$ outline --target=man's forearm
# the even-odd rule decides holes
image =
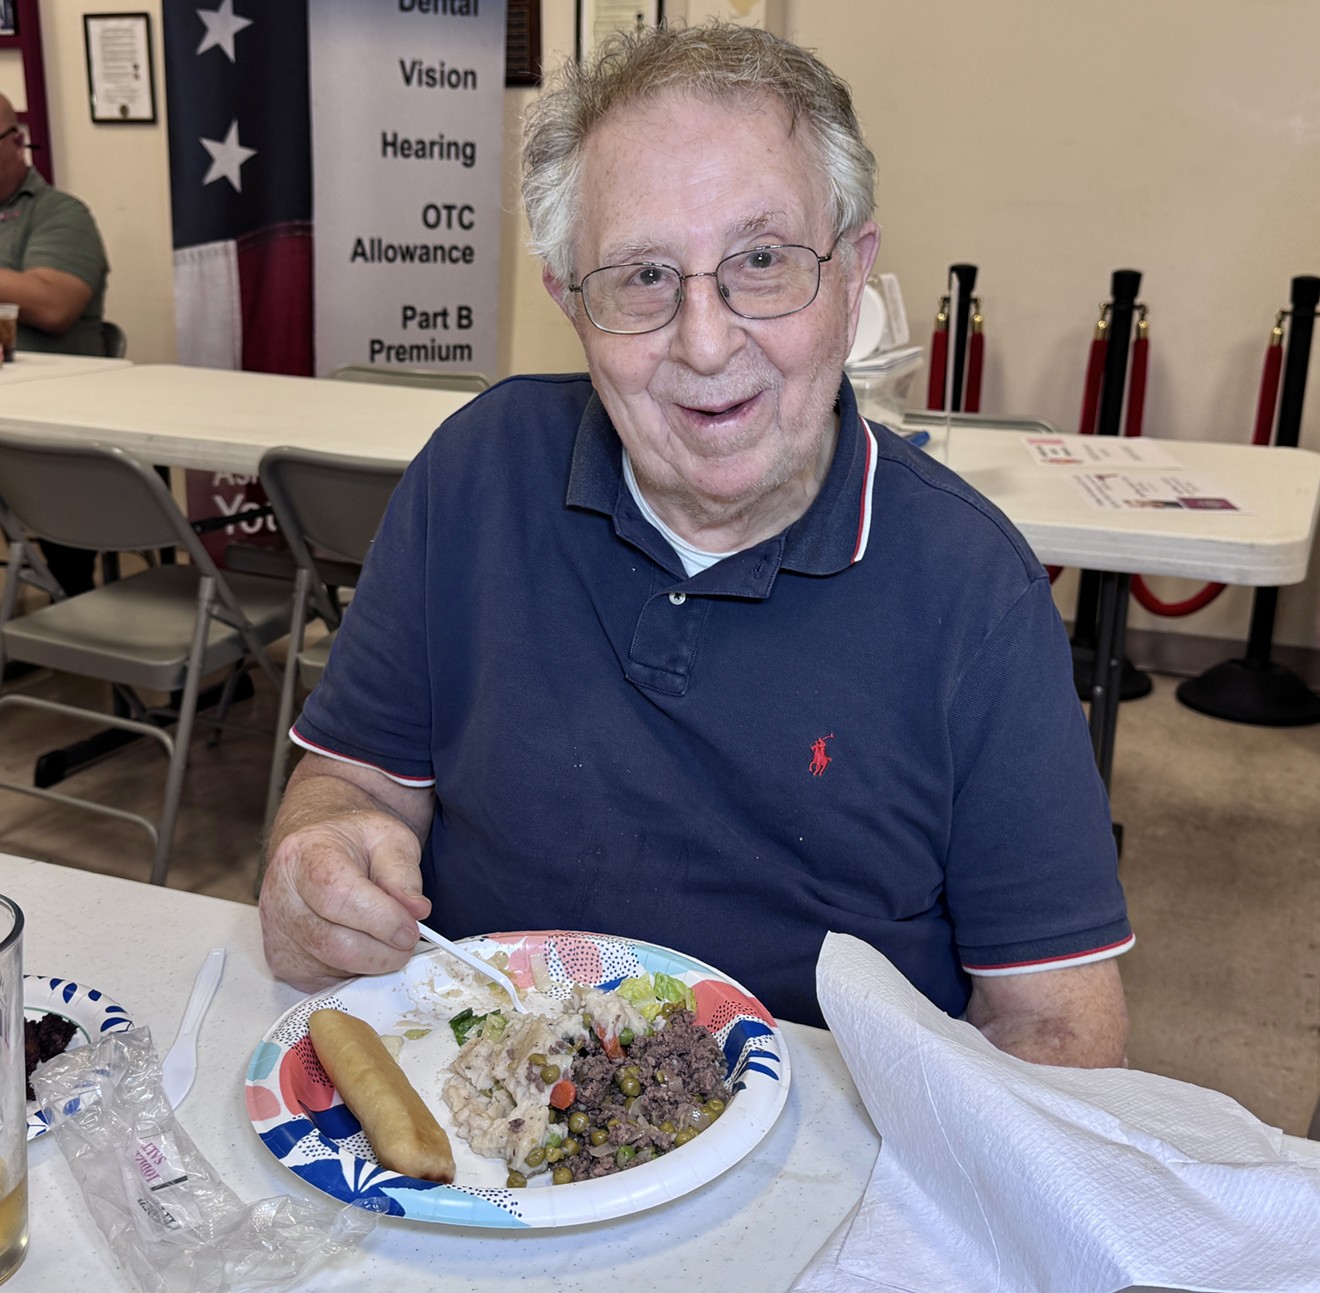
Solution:
[[[294,769],[272,827],[266,850],[272,854],[283,839],[297,830],[320,824],[335,817],[361,812],[388,812],[403,821],[424,844],[428,834],[433,813],[433,792],[428,788],[404,787],[377,773],[308,752]]]
[[[0,299],[18,304],[21,323],[55,335],[62,335],[78,320],[92,295],[92,289],[76,276],[62,271],[38,268],[30,270],[0,269]]]
[[[1033,973],[973,978],[973,990],[966,1017],[998,1048],[1028,1062],[1077,1067],[1117,1067],[1125,1065],[1129,1023],[1117,961],[1106,961]]]

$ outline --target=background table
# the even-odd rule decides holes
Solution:
[[[360,1252],[321,1272],[307,1286],[318,1290],[509,1290],[552,1286],[557,1290],[643,1289],[650,1293],[710,1288],[784,1290],[861,1195],[879,1142],[829,1033],[788,1023],[792,1086],[779,1121],[751,1156],[689,1196],[632,1217],[560,1231],[487,1231],[382,1218]],[[201,1033],[197,1082],[178,1112],[179,1120],[223,1179],[247,1202],[283,1193],[312,1198],[314,1192],[276,1162],[259,1141],[245,1114],[243,1083],[250,1054],[267,1027],[303,994],[273,979],[263,963],[257,908],[0,854],[0,891],[16,899],[26,916],[24,964],[26,972],[63,976],[104,991],[151,1028],[160,1052],[172,1042],[197,968],[212,946],[228,950],[224,976]],[[31,1239],[28,1259],[5,1288],[20,1293],[105,1293],[125,1286],[52,1135],[30,1144]]]
[[[1236,584],[1273,587],[1299,582],[1306,577],[1320,503],[1320,455],[1303,449],[1181,441],[1162,443],[1179,468],[1042,465],[1031,458],[1020,433],[959,425],[947,429],[922,422],[931,435],[929,450],[1004,511],[1044,564],[1074,566],[1101,573],[1089,721],[1096,758],[1106,785],[1110,779],[1118,713],[1130,574],[1166,574]],[[1109,471],[1157,476],[1174,472],[1212,479],[1240,506],[1238,511],[1162,509],[1107,510],[1092,506],[1069,480],[1070,476]]]
[[[1240,511],[1141,509],[1120,512],[1096,508],[1086,501],[1068,477],[1116,470],[1128,475],[1171,475],[1176,468],[1041,465],[1032,460],[1018,433],[956,426],[950,433],[932,426],[929,451],[997,505],[1014,522],[1042,562],[1112,572],[1174,575],[1254,586],[1278,586],[1305,579],[1320,498],[1320,454],[1301,449],[1185,441],[1160,442],[1184,473],[1215,480],[1242,507]]]
[[[473,393],[168,365],[131,365],[115,371],[103,371],[58,384],[40,383],[7,392],[0,404],[0,429],[113,443],[155,464],[252,475],[266,449],[289,444],[329,452],[410,461],[443,420],[473,398]]]
[[[102,373],[133,366],[129,360],[41,352],[19,351],[15,359],[0,366],[0,391],[7,391],[8,387],[30,381]]]

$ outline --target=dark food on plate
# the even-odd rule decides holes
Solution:
[[[589,1034],[570,1070],[576,1097],[555,1123],[552,1112],[551,1137],[560,1132],[559,1145],[546,1148],[547,1159],[554,1152],[552,1179],[557,1184],[594,1178],[642,1163],[692,1139],[720,1116],[732,1095],[724,1080],[727,1062],[719,1046],[686,1009],[668,1011],[663,1029],[638,1037],[612,1059],[596,1035]]]
[[[357,1118],[381,1166],[408,1176],[447,1184],[453,1181],[455,1168],[448,1137],[370,1024],[354,1016],[335,1009],[318,1009],[309,1018],[309,1035],[316,1055],[345,1104]]]
[[[25,1075],[27,1083],[26,1098],[34,1101],[35,1096],[31,1083],[31,1076],[37,1065],[63,1053],[77,1030],[77,1026],[65,1017],[54,1013],[48,1013],[37,1019],[26,1018],[24,1022],[25,1042]]]

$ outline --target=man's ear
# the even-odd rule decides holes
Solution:
[[[565,314],[572,321],[575,317],[573,295],[570,291],[568,285],[554,275],[548,266],[543,266],[542,273],[542,281],[546,289]]]

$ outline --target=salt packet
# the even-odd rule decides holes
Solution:
[[[118,1265],[141,1293],[274,1293],[300,1286],[316,1268],[342,1253],[357,1248],[375,1225],[375,1217],[357,1208],[278,1196],[247,1205],[221,1180],[177,1120],[161,1088],[161,1065],[147,1028],[109,1034],[92,1046],[68,1051],[35,1071],[32,1084],[49,1120],[51,1130]]]

